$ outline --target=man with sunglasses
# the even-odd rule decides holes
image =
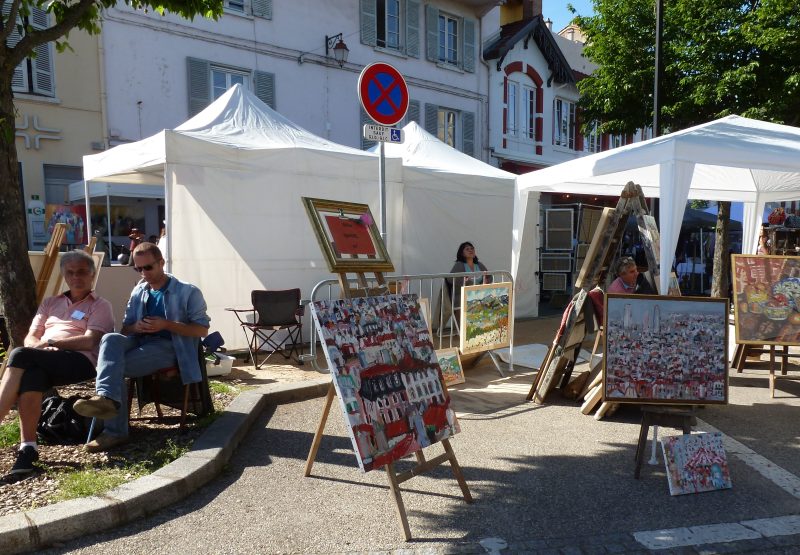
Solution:
[[[201,292],[196,286],[182,282],[164,271],[165,262],[159,248],[151,243],[145,242],[138,245],[133,252],[134,270],[141,274],[142,280],[133,290],[126,309],[121,333],[106,334],[101,342],[97,367],[96,394],[91,399],[75,401],[74,410],[80,414],[105,420],[104,432],[85,446],[88,452],[105,451],[128,441],[128,416],[125,378],[148,376],[162,368],[178,365],[183,384],[199,382],[203,379],[197,353],[199,340],[207,335],[210,320],[206,312],[206,303]]]

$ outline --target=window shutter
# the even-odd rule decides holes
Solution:
[[[35,47],[36,56],[31,61],[33,89],[34,93],[50,96],[54,95],[53,51],[51,43],[45,43]],[[29,22],[34,29],[46,29],[49,24],[49,15],[46,11],[36,7],[31,7]]]
[[[473,73],[475,70],[475,21],[470,19],[464,19],[463,24],[463,45],[462,49],[463,53],[463,61],[462,68],[464,71]]]
[[[424,127],[427,132],[433,135],[438,137],[438,105],[426,103],[425,106],[425,123]]]
[[[426,58],[430,61],[438,62],[438,8],[429,4],[425,7],[426,11]]]
[[[371,148],[378,143],[374,141],[366,140],[363,135],[363,126],[367,124],[373,124],[375,123],[367,114],[363,107],[364,106],[360,106],[360,120],[361,124],[358,131],[360,135],[361,139],[361,150],[367,150]]]
[[[254,71],[254,91],[256,96],[271,108],[274,110],[276,109],[275,86],[275,74],[273,73],[258,71]]]
[[[14,70],[12,80],[12,90],[16,92],[28,92],[28,60],[24,59]],[[21,38],[19,29],[20,21],[18,17],[6,42],[8,48],[14,48]],[[9,1],[2,4],[2,15],[4,20],[10,14],[11,6]]]
[[[272,0],[251,0],[252,13],[254,16],[261,17],[267,19],[272,19]]]
[[[419,11],[420,3],[415,0],[407,0],[406,5],[406,54],[411,57],[419,58]]]
[[[417,100],[409,100],[409,105],[408,110],[405,117],[405,124],[412,122],[420,123],[420,102]]]
[[[475,156],[474,140],[475,122],[475,112],[461,112],[462,128],[462,152],[471,156]]]
[[[377,23],[376,4],[375,0],[360,0],[360,26],[361,42],[366,45],[372,46],[376,46],[377,42]]]
[[[192,58],[187,58],[188,78],[188,112],[190,117],[195,115],[201,111],[210,104],[211,97],[210,86],[210,64],[208,61]]]

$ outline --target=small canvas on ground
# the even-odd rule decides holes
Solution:
[[[663,449],[670,492],[672,496],[726,489],[730,489],[732,486],[728,464],[720,432],[692,434],[662,437],[660,441]]]
[[[458,348],[450,348],[448,349],[441,349],[436,352],[438,360],[442,373],[444,381],[447,386],[465,383],[465,375],[460,360]]]
[[[415,295],[389,295],[385,296],[312,302],[312,311],[325,348],[326,355],[360,468],[364,471],[378,468],[451,436],[460,430],[447,392],[431,339],[431,335]]]

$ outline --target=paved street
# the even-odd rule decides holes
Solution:
[[[476,502],[468,506],[446,467],[404,483],[403,493],[414,541],[403,543],[383,471],[359,473],[338,407],[334,406],[311,478],[302,478],[305,460],[324,400],[319,399],[268,408],[243,442],[223,475],[179,504],[132,525],[70,543],[52,552],[118,553],[132,550],[159,553],[209,552],[318,553],[406,550],[435,553],[488,552],[504,546],[508,552],[577,553],[640,552],[664,535],[652,531],[703,526],[668,532],[677,545],[702,544],[698,547],[675,548],[661,553],[767,552],[800,552],[800,519],[798,511],[800,461],[793,415],[798,407],[799,384],[782,382],[778,399],[770,401],[763,370],[749,370],[731,380],[731,406],[701,409],[700,419],[740,441],[727,446],[733,486],[731,490],[675,497],[670,497],[661,456],[657,466],[645,466],[640,480],[633,479],[633,452],[638,432],[639,410],[627,407],[605,422],[581,414],[576,405],[555,395],[547,405],[539,406],[523,401],[533,375],[527,369],[502,379],[488,361],[467,372],[468,381],[452,393],[463,431],[452,442]],[[790,471],[785,474],[766,463],[759,466],[759,454]],[[428,450],[433,456],[442,449],[436,445]]]

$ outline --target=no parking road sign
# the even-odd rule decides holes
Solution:
[[[367,114],[378,124],[390,126],[400,122],[405,115],[409,104],[409,98],[407,86],[404,79],[394,67],[386,63],[379,62],[368,65],[364,68],[359,76],[358,87],[359,99]]]

